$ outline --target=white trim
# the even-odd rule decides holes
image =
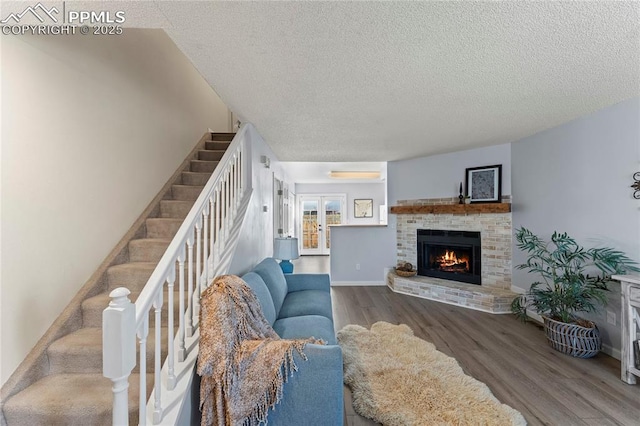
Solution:
[[[602,352],[618,360],[621,360],[621,351],[609,345],[603,344],[602,347],[601,352]]]
[[[332,281],[331,284],[332,287],[343,286],[382,286],[386,285],[384,281]]]

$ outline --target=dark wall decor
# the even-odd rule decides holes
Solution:
[[[640,199],[640,172],[636,172],[633,176],[634,181],[636,181],[630,186],[634,189],[634,193],[633,195],[635,199]]]
[[[470,197],[471,203],[500,203],[502,198],[501,185],[502,165],[495,165],[491,166],[485,166],[481,167],[467,168],[465,179],[467,195]]]

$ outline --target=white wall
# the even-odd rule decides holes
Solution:
[[[273,253],[274,230],[273,187],[274,175],[279,179],[288,183],[290,187],[294,186],[285,172],[272,150],[262,137],[258,136],[252,139],[251,150],[253,175],[252,179],[253,191],[252,196],[241,231],[239,242],[231,264],[229,273],[241,276],[266,257],[271,257]],[[266,168],[260,161],[262,155],[270,158],[270,168]],[[263,211],[265,206],[267,211]]]
[[[1,382],[5,383],[9,376],[152,199],[207,130],[228,131],[228,109],[163,31],[127,29],[121,36],[44,36],[2,36],[2,194],[1,343]]]
[[[608,246],[624,251],[636,261],[640,261],[640,202],[632,197],[632,175],[640,169],[640,98],[634,98],[527,138],[512,144],[513,229],[524,226],[537,234],[548,238],[554,230],[567,232],[585,246]],[[612,284],[608,307],[598,314],[588,317],[597,322],[603,336],[603,343],[616,349],[620,349],[620,284]],[[526,290],[535,278],[524,271],[514,269],[513,285]],[[617,322],[615,326],[606,323],[606,309],[616,312]],[[526,257],[514,247],[513,266],[524,262]]]
[[[347,194],[347,212],[345,220],[346,224],[362,225],[367,224],[379,224],[379,206],[385,204],[386,190],[386,186],[384,182],[378,183],[355,183],[301,184],[299,183],[295,185],[297,195],[322,194]],[[373,199],[373,218],[354,218],[354,199]]]

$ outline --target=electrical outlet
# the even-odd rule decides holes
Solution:
[[[614,312],[607,310],[607,323],[609,324],[616,325],[616,316],[615,312]]]
[[[356,270],[359,271],[360,271],[360,265],[358,262],[355,266]]]

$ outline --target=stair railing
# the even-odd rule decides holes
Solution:
[[[103,375],[113,381],[113,425],[128,425],[129,414],[128,403],[129,377],[136,364],[136,335],[139,343],[139,425],[146,425],[149,418],[154,424],[174,424],[190,386],[193,367],[197,358],[199,335],[198,322],[200,295],[215,275],[227,273],[231,256],[226,252],[232,237],[237,239],[237,232],[233,233],[234,217],[251,190],[251,136],[258,133],[251,124],[244,124],[236,135],[134,304],[128,298],[129,290],[123,287],[113,290],[110,295],[112,301],[103,313]],[[167,341],[166,360],[162,368],[162,318],[165,293],[167,297]],[[153,383],[147,383],[147,350],[153,353]],[[154,319],[153,348],[148,348],[150,315],[153,311]],[[177,337],[175,335],[174,296],[178,297]],[[149,384],[153,388],[148,404],[146,397]],[[175,295],[176,278],[178,282],[178,291]]]

